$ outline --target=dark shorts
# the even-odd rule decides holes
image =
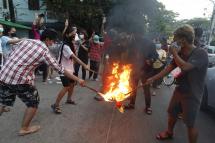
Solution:
[[[65,87],[69,86],[73,83],[75,83],[75,81],[65,76],[60,76],[61,81],[63,86]]]
[[[0,83],[0,104],[2,105],[9,106],[13,106],[17,95],[23,102],[24,102],[27,107],[38,108],[39,103],[40,99],[39,96],[38,91],[34,86],[26,84],[15,85],[11,85],[2,83]]]
[[[199,110],[200,104],[193,99],[192,96],[184,94],[178,91],[177,86],[173,94],[173,95],[169,104],[168,111],[169,115],[177,119],[178,114],[181,113],[182,113],[182,116],[183,120],[187,127],[194,127],[197,114]]]

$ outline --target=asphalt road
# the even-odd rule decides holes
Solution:
[[[58,92],[62,85],[54,83],[45,85],[41,83],[41,79],[37,79],[36,83],[40,94],[41,101],[38,112],[32,123],[41,125],[41,130],[37,133],[21,137],[17,135],[18,131],[20,127],[25,107],[25,105],[17,98],[16,103],[11,112],[4,114],[0,118],[0,143],[160,143],[155,138],[155,136],[158,132],[164,130],[166,126],[167,115],[166,111],[173,89],[174,88],[162,87],[162,89],[157,90],[158,94],[152,98],[152,102],[153,114],[150,116],[145,114],[143,110],[144,108],[144,100],[141,88],[138,92],[137,101],[135,110],[127,111],[123,114],[118,111],[113,103],[102,102],[98,102],[93,99],[95,94],[87,89],[86,88],[76,87],[74,93],[74,98],[78,105],[69,105],[65,104],[65,97],[62,103],[62,109],[63,111],[61,115],[57,115],[52,112],[50,106],[54,101]],[[197,121],[197,126],[199,129],[199,143],[215,143],[215,118],[209,113],[200,112]],[[185,125],[184,125],[182,120],[179,120],[176,126],[174,139],[170,141],[166,141],[163,143],[187,143],[187,137]],[[87,84],[98,89],[100,85],[100,82],[91,81],[87,81]]]

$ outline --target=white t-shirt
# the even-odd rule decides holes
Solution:
[[[2,42],[0,38],[0,53],[3,53],[2,48]]]
[[[63,65],[63,67],[70,71],[72,72],[70,73],[74,73],[74,66],[73,59],[71,59],[71,56],[74,54],[68,45],[64,45],[63,50],[63,52],[61,60],[61,65]]]

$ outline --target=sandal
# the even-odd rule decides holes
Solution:
[[[151,115],[152,113],[152,108],[148,107],[146,109],[145,107],[145,112],[146,114]]]
[[[156,137],[156,139],[161,140],[168,140],[173,138],[173,133],[169,133],[168,131],[166,131],[159,133]]]
[[[51,104],[51,107],[54,113],[59,114],[61,114],[62,111],[61,111],[60,107],[55,105],[54,103],[52,106]]]
[[[75,101],[71,100],[68,100],[64,103],[69,104],[76,105]]]
[[[36,125],[34,126],[28,127],[28,129],[22,129],[20,130],[18,135],[21,136],[27,135],[30,134],[37,132],[40,128],[40,126]]]
[[[135,105],[130,103],[126,105],[125,104],[124,109],[128,110],[133,109],[135,109]]]

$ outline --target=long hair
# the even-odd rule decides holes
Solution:
[[[64,34],[63,35],[63,42],[68,45],[74,54],[76,53],[75,48],[75,46],[73,42],[71,42],[75,39],[75,35],[69,36],[70,33],[74,32],[74,28],[69,26],[66,30]]]

